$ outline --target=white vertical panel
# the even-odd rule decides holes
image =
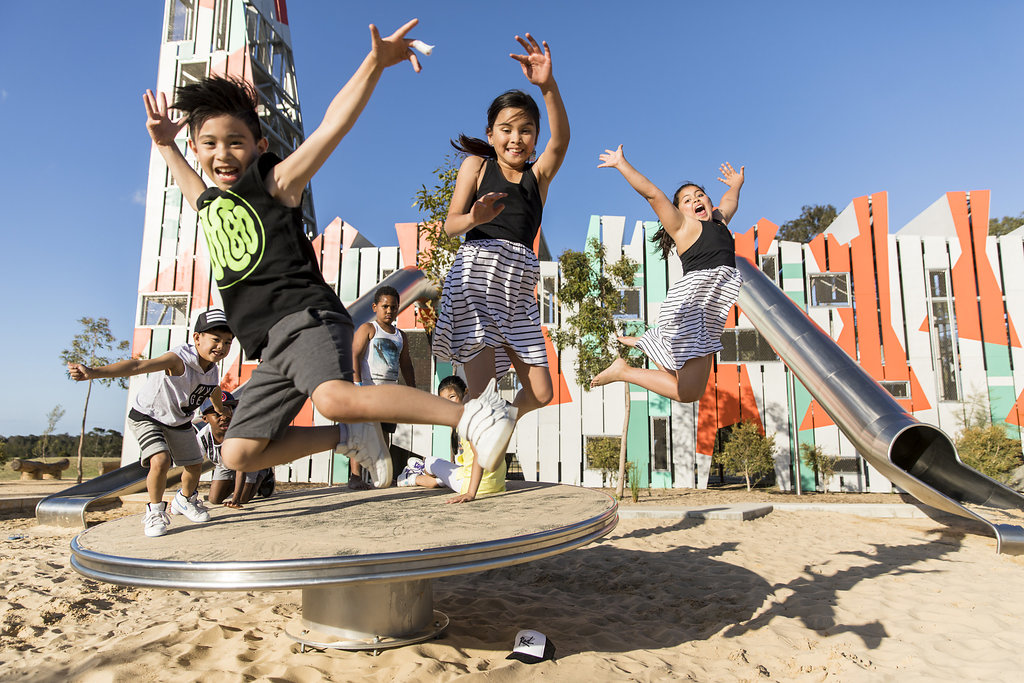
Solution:
[[[697,403],[681,403],[673,401],[671,405],[671,436],[673,471],[674,469],[673,488],[694,488],[695,476],[695,459],[697,420]]]
[[[540,463],[540,475],[542,481],[559,482],[559,437],[558,433],[559,427],[558,421],[559,413],[557,406],[548,405],[530,414],[535,416],[537,439],[538,456]]]
[[[399,248],[396,246],[390,246],[386,247],[381,247],[379,251],[379,268],[378,283],[383,277],[384,270],[397,270],[399,261]]]
[[[613,263],[617,261],[622,253],[622,242],[624,231],[625,217],[619,216],[601,216],[602,236],[602,243],[605,247],[607,256],[609,262]]]
[[[328,451],[315,454],[311,456],[312,464],[312,473],[309,480],[312,482],[323,483],[330,483],[331,468],[333,457],[333,453]]]
[[[545,479],[546,470],[538,470],[538,464],[537,411],[533,411],[518,421],[515,432],[517,436],[517,449],[516,454],[524,472],[526,481],[551,481],[551,479]]]
[[[360,255],[359,286],[359,296],[374,291],[379,281],[379,270],[378,265],[379,257],[379,253],[377,248],[368,247],[359,249]]]
[[[583,391],[576,383],[574,367],[577,355],[575,349],[566,349],[560,354],[561,368],[571,400],[558,405],[559,421],[559,439],[560,460],[562,464],[562,478],[564,484],[583,485],[581,472],[583,464],[582,437],[583,432],[581,395]]]
[[[633,232],[629,242],[623,245],[623,254],[640,264],[644,261],[645,250],[643,221],[637,220],[635,224]]]
[[[1001,270],[1003,278],[1005,302],[1009,320],[1018,336],[1024,335],[1024,240],[1019,229],[1010,235],[999,237],[1001,262]],[[1011,356],[1013,363],[1014,396],[1019,396],[1024,388],[1024,351],[1018,347],[1011,347]]]
[[[755,389],[756,394],[763,394],[763,405],[759,405],[766,434],[770,435],[774,434],[776,448],[775,459],[776,483],[781,490],[788,490],[792,486],[790,467],[791,454],[790,443],[790,420],[787,396],[786,368],[782,362],[764,363],[760,381],[763,385]]]
[[[938,424],[938,406],[937,384],[932,355],[930,335],[928,329],[929,314],[927,302],[927,282],[924,270],[923,245],[920,237],[909,235],[899,235],[897,239],[902,277],[901,286],[902,302],[906,318],[906,347],[909,364],[929,405],[929,409],[915,411],[914,415],[918,420],[931,424]]]

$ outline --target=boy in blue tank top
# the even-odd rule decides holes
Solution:
[[[149,134],[190,206],[199,214],[213,271],[230,324],[248,357],[262,360],[245,387],[244,398],[235,413],[221,449],[224,466],[237,471],[255,471],[335,448],[368,468],[377,487],[391,485],[392,462],[378,423],[385,421],[454,426],[475,444],[485,469],[496,468],[515,422],[493,388],[462,407],[411,387],[392,385],[357,387],[352,383],[353,322],[333,289],[324,280],[301,221],[301,200],[307,184],[355,123],[386,68],[409,60],[417,73],[421,67],[406,35],[418,22],[414,18],[385,39],[371,24],[371,50],[354,74],[335,97],[317,129],[284,160],[266,152],[269,142],[262,134],[258,114],[259,96],[249,83],[215,76],[179,88],[172,108],[164,94],[144,96]],[[326,418],[341,423],[335,427],[295,427],[289,426],[308,398]],[[213,186],[209,188],[175,143],[175,136],[184,124],[189,124],[189,147]],[[181,120],[173,120],[168,114],[169,107],[185,113]]]

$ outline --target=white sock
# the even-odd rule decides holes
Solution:
[[[166,502],[162,502],[158,503],[148,503],[147,506],[148,509],[154,511],[164,511],[166,507]]]

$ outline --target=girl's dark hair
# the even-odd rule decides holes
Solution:
[[[503,109],[510,108],[523,109],[537,127],[540,123],[540,113],[537,103],[529,94],[517,89],[513,89],[503,93],[493,100],[487,111],[487,132],[491,131],[498,115]],[[496,154],[492,146],[485,140],[460,134],[458,138],[450,141],[453,147],[461,153],[489,158],[495,158]]]
[[[671,252],[675,245],[674,239],[667,233],[662,225],[649,239],[650,242],[657,245],[661,251],[663,260],[667,260]],[[699,184],[692,182],[685,182],[673,193],[673,204],[678,208],[679,196],[683,189],[690,187],[696,187],[706,195],[706,190]]]
[[[202,126],[208,119],[223,115],[230,115],[242,121],[253,135],[255,141],[259,141],[263,136],[257,109],[259,102],[255,88],[248,82],[232,77],[224,77],[213,75],[196,82],[179,87],[176,92],[177,98],[171,107],[185,113],[185,122],[190,126],[190,135],[194,141]]]

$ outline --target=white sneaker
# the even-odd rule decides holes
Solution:
[[[472,399],[464,404],[464,411],[457,427],[458,433],[469,440],[474,446],[480,464],[486,472],[494,471],[505,456],[505,452],[515,426],[517,411],[499,396],[496,389],[496,380],[492,379],[479,397]]]
[[[397,486],[402,487],[411,487],[416,486],[416,478],[419,476],[418,473],[407,467],[399,474],[397,481]]]
[[[161,502],[157,504],[147,504],[145,513],[143,519],[144,532],[147,537],[156,537],[165,535],[170,524],[170,519],[166,511],[166,503]]]
[[[171,506],[171,514],[184,514],[191,522],[206,522],[210,520],[210,516],[208,511],[198,497],[198,491],[194,492],[190,497],[186,498],[179,488],[172,501]]]
[[[375,488],[385,488],[390,486],[394,477],[392,459],[379,423],[373,422],[347,424],[348,436],[347,443],[339,443],[335,451],[346,455],[357,463],[369,473]]]

